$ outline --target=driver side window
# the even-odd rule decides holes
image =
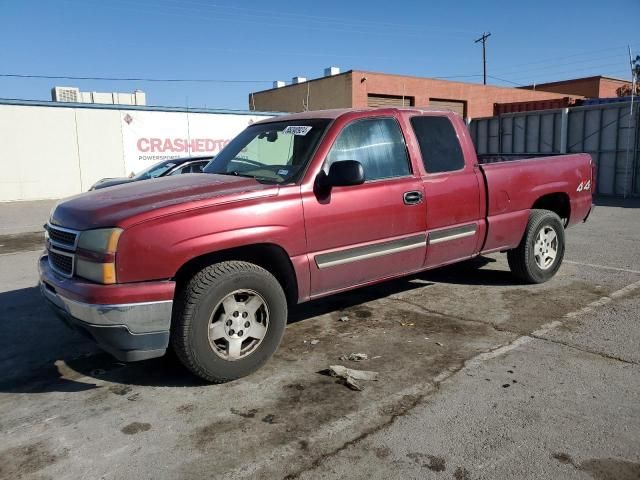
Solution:
[[[349,160],[356,160],[362,164],[366,181],[399,177],[410,175],[409,161],[403,135],[396,120],[392,118],[371,119],[357,120],[349,124],[341,131],[327,156],[324,169],[327,174],[331,164],[336,161]]]

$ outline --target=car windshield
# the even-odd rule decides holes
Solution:
[[[251,177],[261,182],[282,184],[296,182],[303,173],[318,142],[330,122],[328,119],[308,119],[303,120],[258,124],[248,127],[227,145],[204,169],[204,173],[209,173]]]
[[[133,178],[137,180],[144,180],[158,177],[164,174],[172,168],[176,166],[176,162],[173,160],[165,160],[152,166],[135,175]]]

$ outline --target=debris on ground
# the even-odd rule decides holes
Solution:
[[[312,339],[314,340],[311,340],[310,344],[313,345],[317,345],[319,342],[320,341],[316,339]]]
[[[436,345],[442,347],[443,345],[443,343],[439,342],[435,342]]]
[[[345,322],[349,321],[349,317],[347,316],[343,316],[339,318],[340,323],[341,322]]]
[[[399,322],[401,326],[406,327],[410,327],[415,326],[415,323],[401,322],[401,321]]]
[[[351,369],[341,365],[334,365],[329,367],[329,373],[333,376],[343,380],[344,384],[349,388],[356,391],[361,391],[365,388],[357,382],[358,380],[365,381],[376,381],[378,377],[378,372]]]
[[[379,355],[376,356],[372,357],[372,359],[377,359],[383,357]]]
[[[369,358],[367,354],[365,353],[352,353],[348,355],[342,355],[339,360],[346,361],[354,361],[358,362],[359,361],[368,360]]]

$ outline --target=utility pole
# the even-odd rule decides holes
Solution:
[[[640,56],[638,55],[633,60],[630,45],[628,45],[629,61],[631,69],[632,80],[631,93],[630,110],[629,114],[628,131],[631,131],[634,114],[634,96],[638,80],[640,77]],[[627,187],[628,183],[627,179],[629,175],[629,158],[631,146],[630,147],[631,134],[627,134],[627,143],[625,167],[625,177],[623,197],[627,199]],[[636,147],[634,144],[633,152],[634,156],[637,154]],[[633,178],[631,181],[633,188]]]
[[[487,82],[486,65],[486,42],[487,38],[491,36],[491,32],[485,32],[481,37],[477,39],[474,43],[477,43],[482,42],[483,56],[483,82],[485,86]]]

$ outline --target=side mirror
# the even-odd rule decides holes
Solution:
[[[331,164],[328,175],[323,172],[322,171],[318,177],[318,185],[321,189],[326,190],[338,186],[349,186],[362,184],[365,180],[364,171],[360,162],[353,160],[345,160],[341,161],[337,161]]]

